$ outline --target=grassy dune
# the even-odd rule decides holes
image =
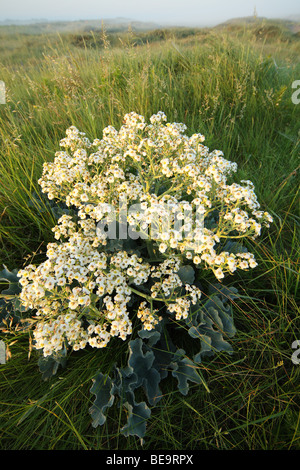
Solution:
[[[227,26],[211,29],[109,33],[104,31],[57,34],[12,34],[7,26],[1,29],[0,79],[6,83],[7,103],[0,106],[0,263],[11,269],[22,266],[43,256],[47,243],[52,240],[53,215],[42,201],[37,203],[38,184],[43,162],[52,160],[66,129],[73,124],[90,138],[101,137],[102,128],[110,124],[118,128],[126,112],[135,111],[148,118],[159,110],[165,111],[169,121],[185,122],[189,134],[200,132],[206,136],[206,146],[224,151],[225,158],[238,163],[239,170],[235,178],[253,180],[260,205],[274,217],[274,224],[251,247],[259,264],[256,269],[229,277],[224,283],[237,287],[242,295],[233,305],[237,335],[231,340],[235,353],[231,356],[220,354],[202,364],[202,373],[210,390],[192,386],[187,397],[180,396],[171,382],[165,384],[164,397],[152,413],[143,449],[252,449],[300,449],[299,380],[300,365],[292,364],[292,342],[299,339],[299,132],[300,105],[292,103],[292,83],[300,78],[300,36],[282,26],[265,24],[260,33],[257,25]],[[94,398],[89,392],[92,377],[100,366],[107,369],[125,353],[122,348],[112,355],[110,351],[85,351],[69,356],[68,366],[47,383],[43,382],[36,364],[37,353],[33,350],[28,358],[29,335],[14,332],[2,336],[13,357],[0,368],[0,449],[140,449],[140,442],[132,437],[126,439],[118,433],[123,421],[118,408],[111,408],[106,426],[93,430],[88,410]]]

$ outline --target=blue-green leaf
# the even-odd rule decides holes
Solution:
[[[208,319],[205,325],[193,326],[188,331],[191,337],[199,339],[201,344],[201,349],[199,353],[194,356],[194,361],[200,364],[202,357],[206,356],[210,356],[217,352],[225,351],[228,353],[232,353],[233,349],[231,345],[223,338],[221,331],[215,330],[213,327],[213,322]]]
[[[19,277],[17,276],[18,270],[19,269],[14,269],[13,271],[9,271],[5,265],[4,264],[4,268],[0,273],[0,281],[8,282],[9,283],[9,287],[8,288],[1,291],[1,296],[12,295],[16,295],[20,293],[21,291],[21,287],[19,283]]]
[[[238,289],[232,286],[231,287],[223,286],[219,284],[214,284],[210,286],[210,293],[214,295],[214,294],[219,295],[220,299],[224,302],[226,302],[229,300],[233,300],[239,297],[238,290]]]
[[[106,420],[105,412],[107,408],[112,406],[115,397],[113,393],[114,389],[113,384],[111,378],[107,375],[103,375],[100,371],[93,381],[93,384],[90,390],[90,392],[96,395],[96,398],[93,404],[90,408],[90,413],[93,419],[92,426],[96,427],[99,425],[103,425]]]
[[[144,353],[142,349],[143,345],[142,339],[138,338],[129,342],[129,350],[130,352],[129,357],[128,364],[132,369],[136,375],[138,379],[135,386],[135,389],[142,385],[144,389],[150,404],[154,404],[160,399],[162,395],[160,390],[159,385],[161,378],[160,374],[153,366],[155,358],[153,351],[149,349]]]
[[[145,402],[136,403],[134,398],[134,394],[132,393],[128,401],[125,405],[128,411],[128,419],[126,424],[121,430],[122,434],[127,437],[130,435],[137,435],[141,439],[143,438],[146,432],[146,427],[147,421],[150,417],[151,411]]]
[[[65,348],[52,355],[46,357],[42,356],[40,357],[38,361],[39,369],[42,374],[42,377],[45,381],[49,379],[56,374],[59,367],[60,366],[64,368],[66,366],[67,360],[67,352]]]
[[[147,339],[147,345],[150,347],[154,346],[160,339],[161,337],[161,332],[156,329],[153,328],[153,329],[149,331],[150,330],[141,329],[138,333],[141,339]]]
[[[171,364],[172,371],[172,375],[177,379],[178,383],[178,388],[181,394],[187,395],[189,388],[189,381],[198,384],[204,384],[202,379],[197,371],[197,367],[195,363],[187,357],[185,355],[185,351],[179,348],[174,355]]]
[[[187,284],[193,284],[195,279],[195,272],[192,266],[188,265],[184,266],[182,266],[178,271],[177,273],[181,280],[184,285]]]
[[[242,253],[246,253],[248,252],[247,248],[242,245],[238,242],[230,240],[229,239],[223,249],[223,251],[228,252],[233,254]]]

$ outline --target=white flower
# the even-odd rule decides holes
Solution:
[[[224,278],[224,274],[221,268],[219,268],[215,270],[214,273],[217,278],[217,279],[221,279]]]

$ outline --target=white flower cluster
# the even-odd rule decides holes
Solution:
[[[57,153],[53,163],[45,163],[42,176],[39,183],[48,197],[63,200],[69,206],[75,207],[82,220],[93,220],[96,224],[110,214],[112,202],[118,215],[117,201],[126,196],[127,205],[139,202],[142,210],[127,213],[127,222],[134,227],[139,226],[140,233],[157,242],[159,251],[169,255],[176,250],[199,265],[212,269],[218,279],[222,278],[226,272],[232,273],[236,269],[247,269],[256,265],[253,257],[247,263],[238,255],[234,256],[219,249],[225,239],[231,236],[255,238],[260,235],[262,226],[268,226],[272,219],[268,213],[261,211],[251,181],[227,184],[227,178],[237,170],[237,164],[226,160],[221,151],[211,151],[203,144],[204,136],[196,133],[190,137],[184,134],[186,126],[180,123],[166,123],[166,116],[162,111],[150,118],[150,124],[146,124],[143,116],[133,113],[127,114],[119,131],[110,126],[104,129],[102,140],[97,139],[92,143],[73,126],[67,132],[67,137],[59,143],[66,149]],[[205,223],[213,211],[218,211],[218,219],[214,227],[209,229]],[[104,237],[100,235],[96,242],[105,243]],[[195,217],[195,212],[201,215],[201,221]],[[162,230],[153,230],[153,226]]]
[[[83,348],[88,344],[94,347],[105,347],[112,336],[118,336],[124,340],[132,332],[132,325],[127,308],[127,303],[131,300],[132,291],[129,284],[139,285],[146,282],[150,274],[150,266],[134,254],[130,256],[125,251],[121,251],[110,257],[108,267],[108,259],[106,254],[93,248],[89,240],[76,233],[71,236],[68,242],[48,244],[47,259],[37,267],[30,265],[19,271],[20,281],[22,288],[20,299],[25,307],[36,310],[36,316],[43,318],[39,322],[35,333],[36,349],[44,348],[44,355],[49,355],[63,347],[64,337],[75,349]],[[82,328],[80,320],[85,317],[86,329]],[[102,308],[99,310],[97,302],[102,298]]]
[[[151,311],[151,307],[147,306],[147,302],[143,301],[140,305],[138,309],[137,316],[143,324],[144,329],[149,331],[153,329],[158,322],[162,320],[162,317],[158,317],[157,314],[158,310],[156,309]]]
[[[159,320],[152,302],[164,302],[169,312],[174,313],[176,320],[187,318],[191,307],[201,298],[201,291],[193,285],[183,285],[178,273],[181,266],[189,262],[196,268],[210,269],[219,280],[238,269],[248,269],[257,266],[253,254],[243,252],[234,254],[222,249],[229,238],[259,237],[262,226],[268,226],[272,219],[268,213],[261,211],[251,181],[227,184],[227,180],[237,169],[237,164],[226,160],[220,151],[211,151],[203,145],[204,135],[185,136],[186,126],[181,123],[168,123],[164,112],[159,112],[146,123],[144,117],[134,113],[127,114],[119,131],[110,126],[103,130],[103,137],[92,142],[74,126],[68,129],[53,162],[45,163],[39,185],[49,198],[64,202],[77,216],[63,215],[53,229],[56,242],[47,246],[47,260],[37,267],[30,265],[19,272],[22,289],[20,298],[24,306],[35,310],[37,321],[35,333],[36,348],[43,349],[44,355],[49,355],[63,348],[67,344],[78,350],[88,345],[99,348],[106,346],[112,337],[119,337],[124,340],[132,331],[132,320],[128,306],[133,294],[147,299],[140,304],[137,315],[146,329],[152,329]],[[125,211],[125,224],[145,238],[149,256],[147,260],[121,250],[109,255],[104,249],[107,244],[107,235],[96,229],[106,218],[124,215],[121,200],[129,206],[138,205],[138,209]],[[137,290],[143,284],[143,290]]]
[[[44,356],[47,356],[59,351],[64,348],[65,341],[70,345],[72,345],[74,350],[81,349],[85,347],[88,341],[88,333],[81,327],[81,322],[77,319],[75,314],[68,314],[64,315],[60,315],[56,320],[47,322],[42,321],[38,323],[34,332],[35,345],[36,349],[43,349]]]
[[[160,295],[164,298],[167,298],[173,295],[174,291],[178,288],[182,287],[182,281],[177,273],[180,267],[180,259],[175,257],[167,259],[158,266],[152,267],[151,272],[152,270],[151,278],[159,278],[160,280],[152,285],[151,290],[151,297],[155,299]]]

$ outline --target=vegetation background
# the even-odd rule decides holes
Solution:
[[[68,127],[74,124],[90,138],[101,137],[102,129],[110,124],[118,128],[126,112],[135,111],[148,118],[160,110],[165,112],[169,121],[185,122],[189,134],[200,132],[206,136],[206,144],[212,149],[222,150],[227,158],[238,163],[237,179],[253,180],[261,206],[273,215],[274,223],[251,247],[260,265],[250,272],[242,272],[223,281],[226,285],[238,287],[241,297],[234,302],[234,315],[237,334],[232,340],[234,355],[219,354],[201,364],[201,369],[208,388],[192,386],[186,398],[179,394],[171,378],[164,386],[164,397],[153,411],[143,446],[136,437],[125,438],[120,433],[124,418],[117,406],[110,409],[106,425],[93,429],[89,412],[94,396],[90,394],[92,379],[98,369],[108,371],[114,362],[124,360],[125,349],[101,351],[85,350],[69,356],[67,368],[61,368],[49,382],[43,381],[37,365],[38,353],[30,348],[30,334],[18,331],[0,332],[10,358],[0,369],[0,450],[120,449],[183,450],[187,449],[250,450],[300,449],[299,365],[292,363],[292,342],[300,340],[299,317],[299,130],[300,105],[292,102],[293,82],[300,79],[300,23],[255,18],[231,21],[214,28],[198,29],[185,28],[153,29],[153,25],[130,24],[66,23],[0,27],[0,78],[6,84],[6,105],[0,105],[0,262],[11,270],[42,259],[48,242],[52,240],[53,213],[39,194],[37,181],[41,174],[43,162],[52,160]]]

